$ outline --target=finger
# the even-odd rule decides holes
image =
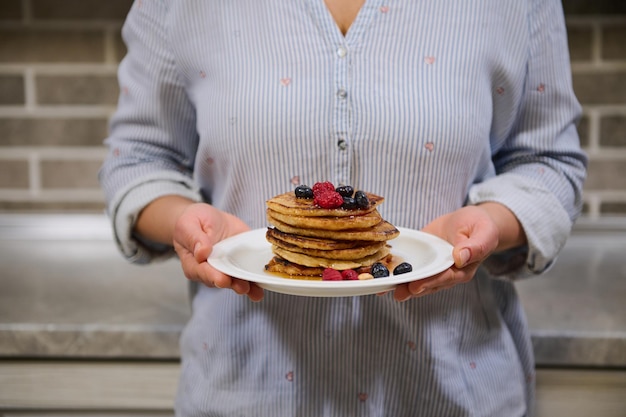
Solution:
[[[236,293],[241,295],[244,294],[248,294],[250,290],[250,284],[248,281],[236,278],[231,278],[231,289],[236,292]]]
[[[263,297],[264,294],[262,289],[255,284],[243,279],[235,278],[220,272],[209,265],[208,262],[205,262],[199,266],[199,274],[202,282],[209,286],[213,286],[222,289],[230,289],[240,295],[248,295],[248,297],[254,301],[260,301]]]
[[[183,271],[188,279],[200,282],[209,287],[215,287],[224,289],[229,288],[240,295],[246,295],[253,301],[259,301],[263,299],[264,295],[264,291],[255,284],[245,280],[233,278],[214,269],[207,261],[197,262],[192,254],[184,248],[176,244]]]
[[[190,251],[176,242],[174,242],[174,248],[178,256],[184,274],[187,279],[194,281],[201,281],[200,275],[198,273],[197,269],[198,263],[195,259]]]
[[[420,280],[398,285],[394,291],[394,299],[398,301],[405,301],[411,298],[425,296],[445,289],[449,289],[459,284],[467,282],[473,278],[480,264],[478,261],[477,263],[470,264],[464,268],[457,268],[454,266],[434,276]]]
[[[414,281],[407,284],[408,292],[413,296],[420,296],[430,294],[438,290],[451,288],[456,285],[467,282],[472,279],[480,263],[475,263],[461,269],[454,267],[454,266],[439,274],[423,280]]]
[[[420,280],[398,285],[394,291],[394,299],[401,302],[417,296],[426,295],[429,289],[443,285],[442,283],[446,278],[441,278],[446,274],[447,270],[441,273],[431,277]]]
[[[205,262],[202,269],[204,273],[203,275],[207,280],[208,282],[212,282],[215,287],[223,289],[233,288],[233,279],[229,276],[212,268],[207,262]],[[241,292],[241,285],[238,286]]]
[[[401,302],[405,301],[409,299],[414,295],[410,293],[410,292],[408,288],[408,284],[400,284],[395,288],[393,296],[396,301],[400,301]]]
[[[250,289],[247,295],[249,299],[255,302],[261,301],[264,297],[264,290],[255,283],[250,283]]]
[[[231,278],[213,268],[207,261],[197,262],[191,253],[183,250],[178,251],[183,271],[186,277],[191,280],[201,282],[210,287],[227,288],[231,288],[232,284]]]
[[[418,291],[423,288],[426,289],[422,292],[427,292],[433,289],[445,289],[450,288],[456,285],[468,282],[473,278],[481,263],[474,263],[460,269],[453,266],[438,276],[434,280],[425,282],[421,287],[412,287],[410,282],[409,287],[410,291]],[[420,285],[418,281],[416,285]]]
[[[398,301],[405,301],[411,298],[420,297],[432,294],[441,290],[451,288],[458,283],[456,277],[455,272],[449,269],[441,273],[432,277],[421,280],[415,281],[397,286],[394,292],[394,298]]]
[[[206,262],[203,264],[199,265],[198,272],[199,281],[208,286],[223,289],[230,289],[239,295],[246,295],[253,301],[259,301],[263,299],[264,295],[264,291],[255,284],[245,280],[231,277],[218,271],[213,268]]]
[[[406,285],[408,290],[411,295],[421,295],[429,290],[447,285],[454,281],[455,273],[452,267],[440,273],[431,277],[421,280],[410,282]]]

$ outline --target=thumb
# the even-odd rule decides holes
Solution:
[[[467,265],[470,261],[472,257],[472,253],[469,247],[455,247],[453,251],[453,257],[456,268],[461,268]]]
[[[198,238],[194,244],[193,249],[193,253],[194,259],[198,262],[203,262],[207,260],[212,251],[212,245],[207,236],[202,233]]]
[[[498,242],[497,232],[490,230],[479,228],[475,228],[471,234],[456,244],[453,251],[453,256],[456,268],[461,268],[473,263],[482,262],[497,248]]]
[[[203,230],[200,222],[195,219],[182,219],[177,222],[174,236],[174,240],[191,254],[197,262],[202,262],[207,259],[212,250],[212,244],[207,234]]]

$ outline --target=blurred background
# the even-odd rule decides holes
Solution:
[[[127,416],[170,415],[178,368],[177,338],[189,314],[185,281],[174,262],[144,267],[127,265],[115,250],[103,212],[104,205],[96,174],[106,153],[102,143],[118,94],[116,68],[126,51],[119,32],[132,0],[0,0],[0,416]],[[564,0],[574,88],[585,112],[578,127],[582,145],[591,159],[584,191],[584,212],[573,237],[548,279],[519,284],[519,289],[528,310],[538,364],[539,416],[626,416],[626,403],[620,399],[626,391],[626,268],[621,264],[626,254],[626,0]]]

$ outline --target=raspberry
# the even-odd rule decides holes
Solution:
[[[333,190],[334,191],[328,191],[317,194],[314,198],[314,204],[318,205],[319,207],[329,209],[333,209],[338,208],[342,206],[344,202],[343,198],[340,194]]]
[[[358,273],[355,271],[351,269],[349,269],[341,272],[341,275],[344,280],[358,280]]]
[[[334,269],[330,268],[325,268],[322,275],[322,280],[327,281],[340,281],[342,280],[342,276],[340,272]]]
[[[334,185],[330,182],[326,181],[327,182],[318,182],[314,184],[312,188],[314,196],[316,196],[321,193],[331,191],[335,191],[335,189]]]

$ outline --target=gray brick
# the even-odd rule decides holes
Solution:
[[[592,58],[592,31],[590,27],[568,27],[568,39],[570,58],[572,62],[581,61],[590,61]]]
[[[626,191],[626,160],[610,159],[592,159],[589,163],[587,179],[585,183],[585,190],[604,191]]]
[[[23,19],[22,11],[21,0],[2,0],[0,3],[0,21],[14,21]]]
[[[102,146],[102,142],[108,132],[107,119],[103,118],[69,118],[65,119],[43,118],[0,118],[0,146]]]
[[[562,2],[566,15],[577,15],[600,14],[626,14],[626,3],[622,0],[563,0]]]
[[[0,105],[23,105],[25,102],[24,80],[22,75],[0,74]]]
[[[99,30],[51,30],[5,29],[0,31],[0,63],[15,62],[31,62],[36,63],[59,62],[104,62],[104,32]]]
[[[39,104],[50,105],[116,105],[119,92],[116,75],[70,75],[66,76],[48,75],[36,76],[37,101]]]
[[[602,58],[606,60],[626,60],[626,25],[621,26],[606,26],[603,28],[602,45]]]
[[[34,19],[49,20],[110,20],[123,20],[128,12],[132,4],[132,0],[31,0],[32,14]]]
[[[602,202],[600,206],[600,213],[603,215],[626,215],[626,202]]]
[[[0,188],[9,189],[27,189],[29,186],[29,174],[28,161],[24,160],[4,160],[0,159]]]
[[[580,143],[582,147],[588,147],[589,145],[589,120],[587,116],[583,116],[580,120],[577,126],[577,130],[579,135]]]
[[[84,188],[92,188],[99,189],[100,187],[97,176],[98,171],[103,161],[58,160],[44,160],[40,162],[41,180],[42,189],[61,189]]]
[[[603,72],[585,73],[573,73],[573,82],[574,90],[579,100],[584,104],[626,104],[626,71],[601,71]]]
[[[601,118],[600,127],[600,145],[610,147],[626,147],[626,115],[617,115],[613,116],[606,116]]]

